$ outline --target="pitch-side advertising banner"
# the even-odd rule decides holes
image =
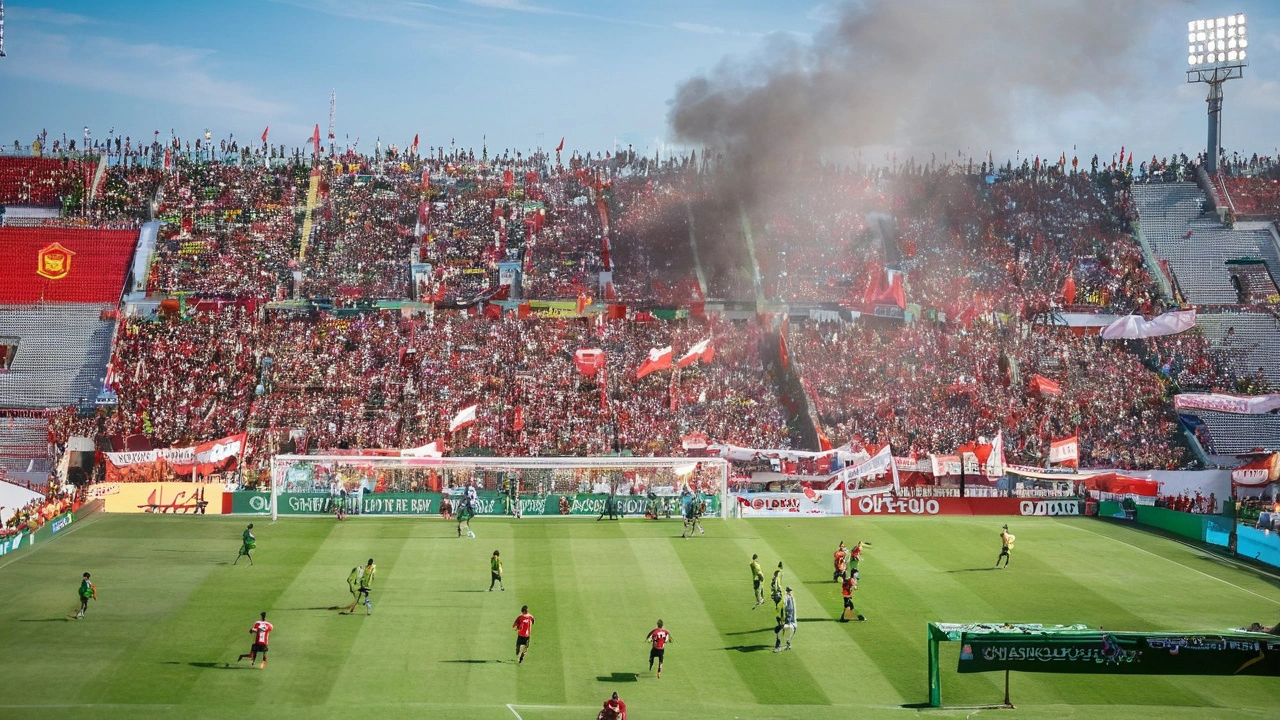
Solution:
[[[924,498],[876,495],[846,499],[846,512],[850,515],[894,515],[917,516],[944,515],[993,515],[1054,516],[1081,515],[1082,511],[1078,500],[1049,500],[1010,498],[964,498],[950,497]]]
[[[347,513],[373,515],[437,515],[441,513],[442,501],[446,499],[439,493],[366,493],[358,500],[349,497]],[[607,494],[575,494],[566,495],[526,496],[519,498],[521,514],[529,516],[550,515],[599,515],[606,510]],[[338,499],[326,493],[281,493],[278,497],[278,513],[286,515],[318,515],[332,513]],[[270,514],[270,492],[231,492],[230,512],[237,514]],[[510,501],[504,496],[494,493],[481,493],[477,499],[477,515],[511,515]],[[643,516],[650,506],[646,496],[616,496],[615,512],[627,516]],[[720,497],[713,495],[703,495],[708,516],[717,516],[720,510]],[[679,499],[672,497],[669,501],[673,518],[679,516]],[[457,510],[457,498],[448,498],[453,512]]]
[[[105,512],[128,513],[182,514],[222,514],[224,485],[219,483],[163,482],[131,482],[115,483],[107,482],[92,486],[91,498],[103,498]]]
[[[963,634],[958,669],[960,673],[999,671],[1108,674],[1263,676],[1280,676],[1280,638],[1258,634],[1223,635],[1198,633],[1181,635],[1120,632],[1090,632],[1063,636],[1004,634]]]
[[[736,495],[738,510],[742,517],[801,517],[844,516],[842,493],[838,491],[811,491],[807,493],[779,493],[775,492],[745,493]]]

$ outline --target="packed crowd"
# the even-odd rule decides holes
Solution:
[[[398,313],[376,312],[349,317],[259,317],[238,306],[211,313],[194,313],[189,319],[128,320],[121,330],[112,364],[119,405],[104,413],[103,432],[122,436],[141,433],[161,444],[191,444],[248,429],[264,438],[263,457],[289,436],[295,448],[409,448],[445,438],[451,451],[526,455],[667,454],[680,447],[681,438],[696,430],[719,442],[787,447],[786,419],[759,356],[763,330],[758,324],[593,323],[583,320],[494,318],[462,314],[408,319]],[[650,348],[672,345],[679,354],[706,337],[713,337],[714,361],[634,379]],[[584,378],[573,363],[575,350],[600,347],[609,359],[602,377]],[[449,438],[448,423],[459,410],[478,403],[476,427]]]
[[[913,323],[864,319],[849,325],[794,325],[787,341],[828,437],[891,444],[896,455],[942,452],[1003,429],[1009,459],[1043,465],[1049,439],[1079,434],[1083,465],[1166,468],[1187,463],[1167,397],[1171,387],[1240,388],[1228,362],[1195,333],[1137,343],[1109,343],[1046,331],[1027,320],[1060,308],[1152,314],[1163,310],[1137,244],[1125,232],[1133,210],[1124,188],[1133,175],[1132,160],[1089,168],[1025,161],[1019,166],[904,164],[876,169],[815,166],[769,188],[742,186],[741,169],[719,158],[661,163],[632,155],[572,157],[563,169],[546,157],[431,150],[423,156],[391,147],[371,158],[351,154],[312,165],[297,154],[291,162],[191,162],[184,152],[170,168],[114,163],[87,218],[96,223],[136,223],[153,215],[164,221],[147,284],[156,293],[245,299],[326,298],[345,306],[376,299],[421,299],[444,307],[470,306],[497,287],[499,262],[520,263],[526,298],[600,298],[599,273],[611,269],[617,299],[639,308],[699,306],[708,298],[842,304],[868,313],[892,303]],[[197,442],[247,429],[261,437],[260,457],[278,448],[410,447],[445,437],[453,413],[476,402],[483,421],[448,441],[452,451],[509,454],[673,453],[685,434],[698,430],[714,441],[757,447],[787,447],[792,437],[760,350],[768,331],[759,321],[646,322],[514,317],[491,303],[483,314],[336,313],[231,308],[122,324],[111,365],[120,404],[97,420],[99,431],[115,435],[144,434],[160,445]],[[634,372],[650,348],[674,345],[676,354],[709,335],[714,338],[716,360],[635,381]],[[573,350],[600,346],[610,359],[604,387],[574,370]],[[1185,158],[1153,159],[1135,174],[1148,180],[1180,178],[1192,165]],[[1027,387],[1035,373],[1059,381],[1063,392],[1046,396]],[[311,233],[304,237],[311,182],[318,186]],[[240,157],[233,142],[218,151]]]
[[[73,509],[74,505],[73,496],[59,492],[52,492],[46,496],[40,497],[15,510],[0,529],[0,538],[27,532],[34,532],[51,520]]]
[[[1182,512],[1197,514],[1216,514],[1218,510],[1218,503],[1214,493],[1210,493],[1207,497],[1202,495],[1199,490],[1195,490],[1191,495],[1184,491],[1176,495],[1159,496],[1156,501],[1155,506]]]
[[[1020,323],[1002,324],[985,317],[966,329],[963,325],[920,323],[910,327],[878,329],[869,325],[792,327],[788,343],[829,438],[857,437],[867,444],[890,443],[896,456],[949,453],[959,446],[1003,431],[1005,453],[1010,462],[1041,466],[1046,464],[1050,440],[1078,435],[1081,466],[1123,468],[1178,468],[1190,460],[1178,439],[1178,422],[1166,400],[1166,380],[1112,343]],[[1037,374],[1058,382],[1060,393],[1041,392],[1031,379]]]
[[[1238,215],[1265,215],[1273,218],[1280,217],[1280,167],[1267,173],[1248,176],[1222,176],[1221,181],[1225,187],[1231,203]]]

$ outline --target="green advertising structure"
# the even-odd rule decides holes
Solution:
[[[429,516],[439,514],[444,496],[440,493],[369,493],[360,498],[358,510],[350,500],[349,512],[367,515]],[[542,496],[528,496],[519,498],[521,514],[525,516],[598,516],[605,511],[609,496],[602,494],[554,494]],[[279,515],[321,515],[333,512],[334,496],[326,493],[282,493],[277,497]],[[239,491],[231,493],[231,512],[235,514],[271,514],[271,498],[268,492]],[[480,492],[477,499],[477,516],[498,516],[511,514],[508,498],[500,493]],[[643,516],[650,506],[649,497],[629,496],[615,496],[616,505],[615,512],[625,516]],[[713,495],[703,495],[709,517],[720,513],[720,497]],[[679,515],[678,498],[670,498],[671,514]],[[452,502],[456,508],[456,498]]]
[[[939,643],[945,641],[961,643],[957,672],[964,673],[1003,671],[1012,672],[1172,675],[1240,675],[1280,677],[1280,636],[1236,630],[1221,632],[1150,633],[1096,630],[1082,625],[1048,627],[1034,624],[965,624],[929,623],[929,705],[935,707],[941,706],[939,655]]]

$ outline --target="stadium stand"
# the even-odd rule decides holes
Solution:
[[[57,228],[0,228],[0,256],[6,260],[0,267],[0,306],[40,303],[118,303],[123,288],[125,276],[138,236],[137,230],[84,230]]]
[[[0,156],[0,205],[59,206],[83,194],[91,185],[94,172],[97,166],[93,161],[47,158]]]
[[[1231,312],[1218,312],[1200,315],[1197,320],[1200,330],[1211,343],[1223,350],[1239,376],[1249,376],[1260,372],[1272,386],[1280,386],[1280,321],[1271,313],[1241,311]]]
[[[49,451],[47,427],[47,420],[42,414],[0,413],[0,468],[12,473],[49,472]]]
[[[93,401],[100,392],[115,322],[104,318],[104,311],[112,310],[114,306],[86,304],[58,304],[54,305],[0,306],[0,337],[19,338],[16,355],[7,373],[0,373],[0,408],[56,408]]]

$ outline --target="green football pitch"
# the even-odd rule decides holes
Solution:
[[[1138,530],[1094,519],[1011,519],[1018,540],[1010,569],[993,571],[1002,518],[759,519],[707,522],[706,535],[682,541],[678,521],[476,520],[474,540],[459,539],[447,521],[415,519],[256,519],[256,565],[233,565],[245,518],[96,515],[48,543],[0,560],[0,718],[144,718],[163,717],[552,719],[592,717],[613,690],[628,703],[630,718],[733,718],[970,717],[974,710],[925,708],[927,621],[1077,622],[1117,630],[1218,630],[1280,619],[1280,578]],[[1280,678],[1014,674],[1011,682],[1016,711],[982,710],[984,716],[1150,718],[1273,717],[1280,700]],[[774,654],[771,607],[754,608],[747,563],[756,552],[768,574],[780,559],[796,596],[800,621],[793,651]],[[839,541],[869,541],[856,601],[867,622],[840,624],[840,590],[831,580],[831,554]],[[1003,694],[1003,674],[957,675],[955,644],[943,644],[943,701],[948,706],[999,703]],[[350,601],[346,575],[372,555],[378,565],[371,616],[338,614]],[[265,671],[235,661],[250,645],[249,627],[264,609],[275,628]],[[673,636],[661,680],[648,671],[646,634],[661,617]],[[524,603],[537,618],[526,663],[515,664],[513,621]],[[69,620],[81,572],[90,571],[100,593],[84,620]],[[506,591],[487,592],[490,555],[496,548],[504,559]]]

